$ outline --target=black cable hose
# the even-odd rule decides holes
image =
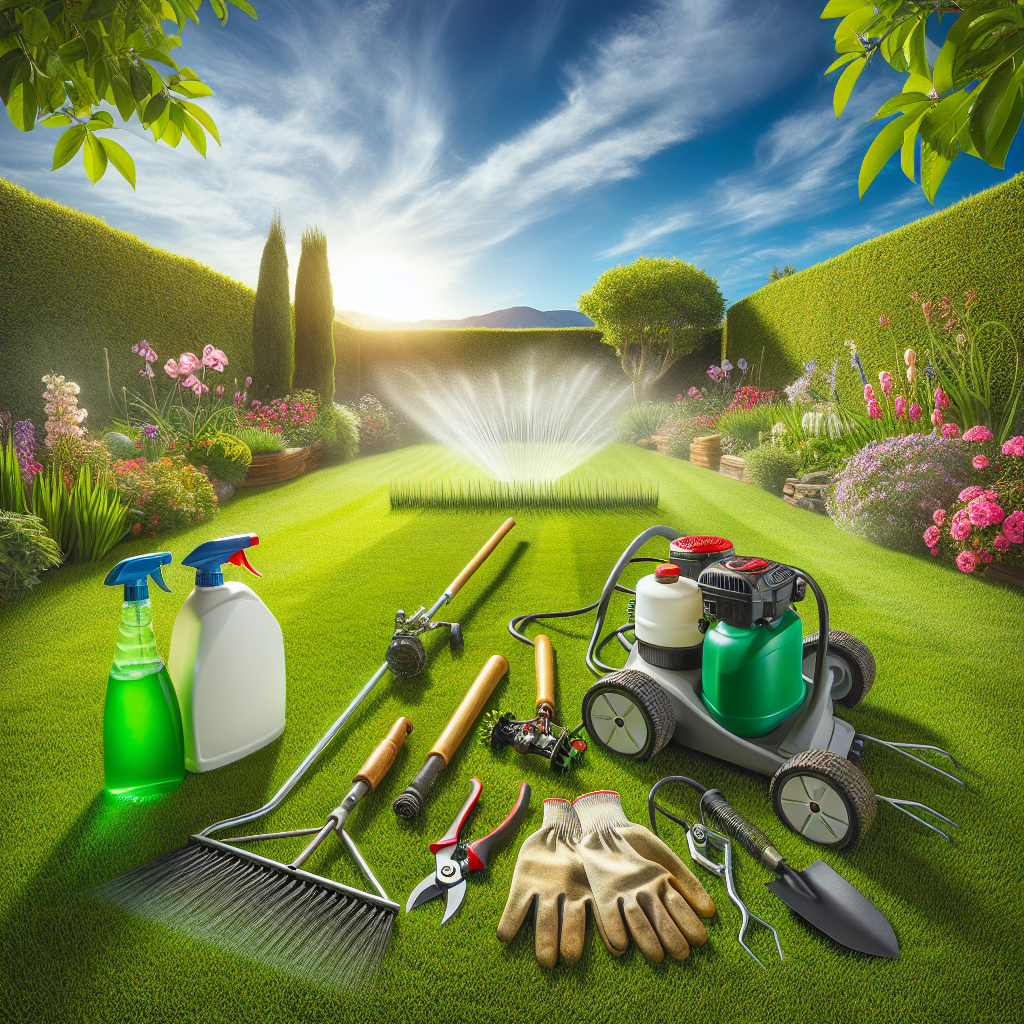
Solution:
[[[650,791],[648,799],[648,808],[652,831],[658,836],[656,816],[656,811],[688,830],[692,827],[687,821],[664,808],[655,801],[655,795],[662,786],[668,783],[685,783],[697,791],[703,797],[708,791],[707,787],[691,778],[683,776],[669,776],[662,779],[654,785]]]
[[[627,642],[622,638],[621,634],[626,631],[631,631],[634,627],[633,623],[627,623],[608,634],[599,642],[596,648],[596,653],[600,653],[601,649],[614,638],[618,638],[625,650],[632,651],[632,645]]]

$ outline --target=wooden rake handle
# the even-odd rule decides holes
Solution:
[[[516,524],[514,519],[510,517],[503,524],[477,553],[449,586],[445,592],[449,600],[453,597],[469,579],[506,535]]]
[[[480,671],[458,707],[428,754],[440,756],[447,766],[475,720],[485,707],[499,680],[507,673],[509,665],[505,657],[496,654],[490,657]]]
[[[375,790],[392,766],[399,751],[405,743],[407,736],[413,731],[413,725],[407,717],[402,716],[397,719],[386,736],[369,756],[353,779],[353,782],[363,781],[369,785],[371,791]]]
[[[555,703],[554,668],[554,657],[552,645],[549,636],[541,634],[535,638],[535,668],[537,693],[536,702],[537,711],[546,706],[553,715]]]

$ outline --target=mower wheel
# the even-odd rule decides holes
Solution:
[[[587,690],[583,702],[583,719],[587,733],[599,747],[621,756],[642,761],[650,759],[667,745],[675,730],[675,717],[671,702],[665,690],[650,676],[634,670],[619,670],[600,679]]]
[[[875,817],[877,806],[875,793],[863,773],[845,758],[828,750],[811,750],[797,754],[782,765],[773,777],[770,788],[770,796],[776,814],[786,826],[806,839],[832,849],[843,850],[855,845],[869,829]]]
[[[860,703],[870,690],[876,676],[876,663],[870,649],[856,637],[841,630],[830,630],[826,655],[826,670],[831,682],[833,702],[851,708]],[[812,678],[819,635],[817,631],[803,638],[803,673]]]

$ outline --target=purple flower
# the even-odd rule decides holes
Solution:
[[[737,365],[741,371],[745,373],[748,368],[748,363],[745,359],[741,357],[738,361]]]

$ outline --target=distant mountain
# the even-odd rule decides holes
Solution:
[[[337,318],[352,325],[367,328],[391,329],[414,328],[475,328],[528,329],[578,327],[591,327],[594,323],[581,312],[574,310],[561,310],[541,311],[531,307],[518,306],[456,320],[436,320],[424,319],[414,322],[398,321],[385,317],[351,311],[341,311],[336,314]]]

